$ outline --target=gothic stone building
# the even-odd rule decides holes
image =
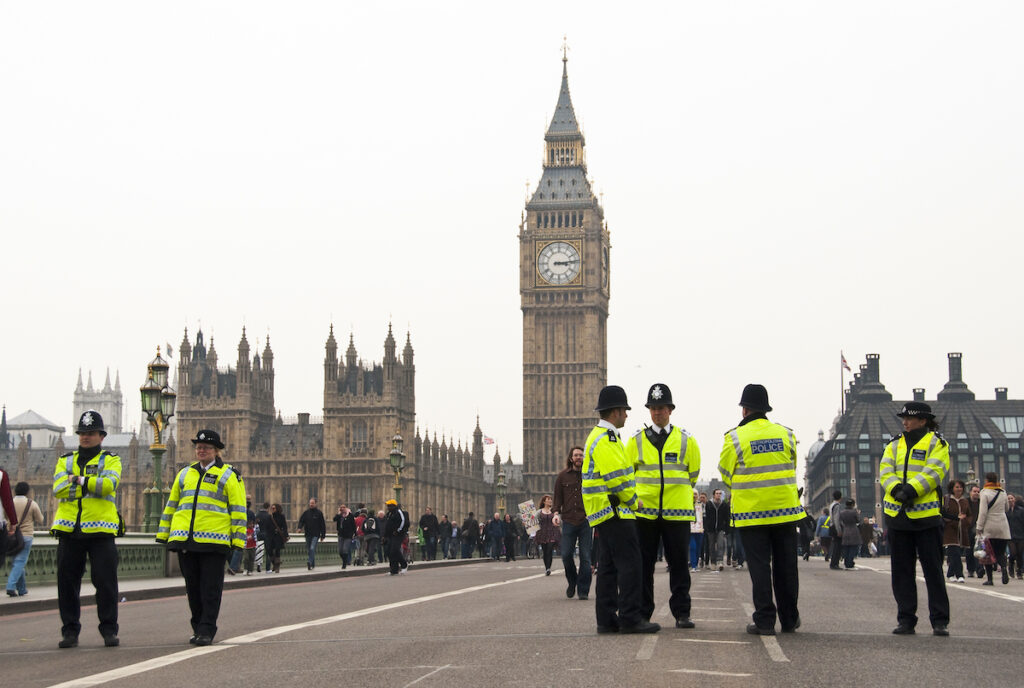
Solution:
[[[243,327],[234,367],[220,368],[212,338],[208,350],[199,331],[191,344],[186,331],[179,350],[177,417],[179,442],[187,440],[203,427],[218,431],[226,445],[225,459],[239,467],[255,505],[267,501],[281,503],[288,517],[295,520],[313,496],[330,519],[340,502],[380,509],[393,494],[394,475],[388,463],[394,434],[403,436],[406,461],[401,477],[403,506],[416,518],[429,505],[437,514],[448,513],[453,520],[463,518],[466,512],[490,509],[494,502],[494,486],[484,481],[484,444],[478,418],[470,442],[421,437],[415,423],[415,371],[413,347],[408,336],[400,358],[390,326],[385,340],[383,361],[365,365],[358,355],[351,337],[346,351],[340,358],[332,326],[325,346],[323,412],[321,420],[301,412],[294,421],[287,422],[274,410],[274,356],[268,339],[262,354],[252,353]],[[183,450],[176,465],[171,464],[166,480],[192,456]]]
[[[520,289],[523,320],[523,473],[527,495],[533,497],[551,491],[555,474],[564,468],[569,447],[583,444],[595,421],[594,404],[607,376],[607,323],[610,288],[610,240],[602,209],[587,177],[585,142],[570,98],[566,59],[563,55],[563,72],[556,110],[546,133],[542,178],[526,206],[520,229]]]
[[[878,474],[879,463],[886,443],[903,429],[896,415],[905,402],[893,399],[880,380],[878,354],[869,354],[846,392],[847,408],[836,420],[827,439],[816,445],[807,459],[806,486],[812,513],[818,514],[831,500],[831,492],[838,488],[846,498],[852,495],[864,515],[874,514],[877,523],[882,523],[881,492]],[[927,400],[924,388],[913,389],[913,399],[929,403],[950,449],[950,469],[948,480],[959,478],[967,482],[970,470],[981,483],[986,472],[997,472],[1008,491],[1016,493],[1024,492],[1024,476],[1021,469],[1021,436],[1024,431],[1024,400],[1010,400],[1006,388],[995,388],[995,399],[979,400],[962,379],[962,354],[951,352],[948,356],[949,379],[934,400]]]

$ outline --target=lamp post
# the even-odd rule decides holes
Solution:
[[[499,471],[497,478],[496,486],[495,486],[498,499],[498,509],[503,519],[506,509],[505,498],[507,490],[506,477],[505,471]]]
[[[976,473],[972,465],[967,471],[967,477],[968,489],[975,484],[976,478]]]
[[[153,459],[153,484],[143,491],[145,511],[143,527],[144,532],[156,532],[167,493],[162,484],[162,457],[166,450],[162,435],[175,411],[176,393],[168,385],[169,364],[161,357],[158,345],[156,357],[148,364],[146,382],[140,389],[142,409],[153,430],[153,440],[150,449]]]
[[[403,446],[403,439],[400,434],[396,433],[392,439],[392,448],[389,457],[389,462],[390,466],[394,472],[395,479],[393,487],[396,502],[401,503],[401,493],[402,487],[400,481],[400,473],[404,467],[405,459],[405,455],[402,450]]]

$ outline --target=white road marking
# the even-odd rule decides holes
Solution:
[[[711,619],[693,618],[692,621],[696,622],[727,623],[735,623],[735,620],[725,619]]]
[[[191,649],[129,665],[105,672],[75,679],[54,685],[49,688],[82,688],[101,684],[161,668],[206,654],[231,648],[239,645],[252,643],[278,635],[304,629],[338,622],[413,605],[545,577],[542,573],[499,582],[480,585],[391,603],[294,624],[267,629],[225,640],[221,643],[207,647]]]
[[[418,683],[424,679],[452,666],[451,664],[446,665],[434,668],[434,670],[407,684],[406,684],[404,688],[407,688]]]
[[[750,641],[715,640],[699,639],[677,638],[676,641],[681,642],[709,643],[722,644],[750,644]]]
[[[675,670],[667,670],[671,673],[675,673],[698,674],[716,676],[739,677],[748,677],[754,675],[749,673],[734,673],[705,670],[687,669],[677,669]]]
[[[701,611],[735,611],[735,607],[701,607]]]
[[[991,590],[982,590],[977,588],[969,587],[965,584],[950,584],[946,583],[946,590],[962,590],[976,594],[980,594],[996,598],[1024,604],[1024,597],[1012,595]],[[862,565],[858,565],[859,568],[878,573],[887,575],[891,575],[891,571],[886,569],[880,569]],[[915,576],[918,582],[925,583],[924,576]]]
[[[725,601],[725,598],[702,597],[691,597],[691,600],[706,601]]]
[[[648,660],[652,657],[657,641],[657,635],[650,635],[644,638],[638,651],[636,657],[637,660]]]
[[[761,639],[771,659],[775,662],[788,662],[790,661],[783,652],[775,636],[759,636]]]
[[[670,611],[670,607],[666,605],[661,610],[658,614],[658,618],[665,618],[669,615]]]

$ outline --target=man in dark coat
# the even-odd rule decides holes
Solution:
[[[408,568],[408,563],[402,551],[402,545],[409,528],[409,522],[407,513],[399,507],[395,499],[391,499],[386,502],[387,514],[384,526],[383,538],[387,540],[387,548],[390,571],[390,576],[404,574]]]
[[[464,521],[460,530],[460,534],[462,541],[462,548],[461,555],[463,559],[467,558],[471,558],[479,536],[479,523],[475,518],[473,512],[469,512],[468,516]]]
[[[705,536],[708,543],[709,561],[709,568],[713,571],[722,571],[724,567],[722,563],[725,547],[725,541],[728,533],[731,515],[729,502],[723,501],[723,493],[721,489],[715,489],[711,500],[705,506],[704,526]]]
[[[338,507],[338,512],[333,518],[337,528],[339,554],[342,559],[343,564],[342,568],[345,569],[351,561],[351,550],[353,539],[356,533],[356,520],[350,509],[344,503]]]
[[[433,513],[431,507],[426,507],[425,512],[421,517],[419,521],[419,527],[422,531],[425,542],[426,560],[435,560],[440,527],[437,517]]]
[[[323,541],[326,537],[326,525],[325,518],[322,512],[317,506],[316,498],[310,498],[309,507],[300,517],[298,523],[298,528],[304,532],[308,556],[307,570],[311,570],[315,567],[315,563],[317,543]]]

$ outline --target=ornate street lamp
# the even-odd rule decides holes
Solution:
[[[146,381],[140,388],[142,409],[153,430],[153,443],[149,446],[153,457],[153,484],[143,491],[145,511],[143,527],[145,532],[157,532],[161,513],[169,491],[164,489],[162,482],[162,457],[166,450],[162,436],[175,412],[176,394],[168,385],[168,376],[169,366],[161,356],[158,345],[156,358],[148,364]]]
[[[972,465],[967,471],[967,476],[968,490],[972,485],[976,484],[976,473]]]
[[[503,519],[506,509],[505,498],[507,490],[506,477],[505,471],[500,471],[497,477],[497,481],[495,487],[498,499],[498,509]]]
[[[392,448],[388,458],[390,466],[394,472],[395,480],[393,487],[396,501],[401,505],[401,493],[402,487],[400,481],[400,475],[405,463],[405,455],[402,450],[404,442],[400,434],[396,433],[392,439]]]

